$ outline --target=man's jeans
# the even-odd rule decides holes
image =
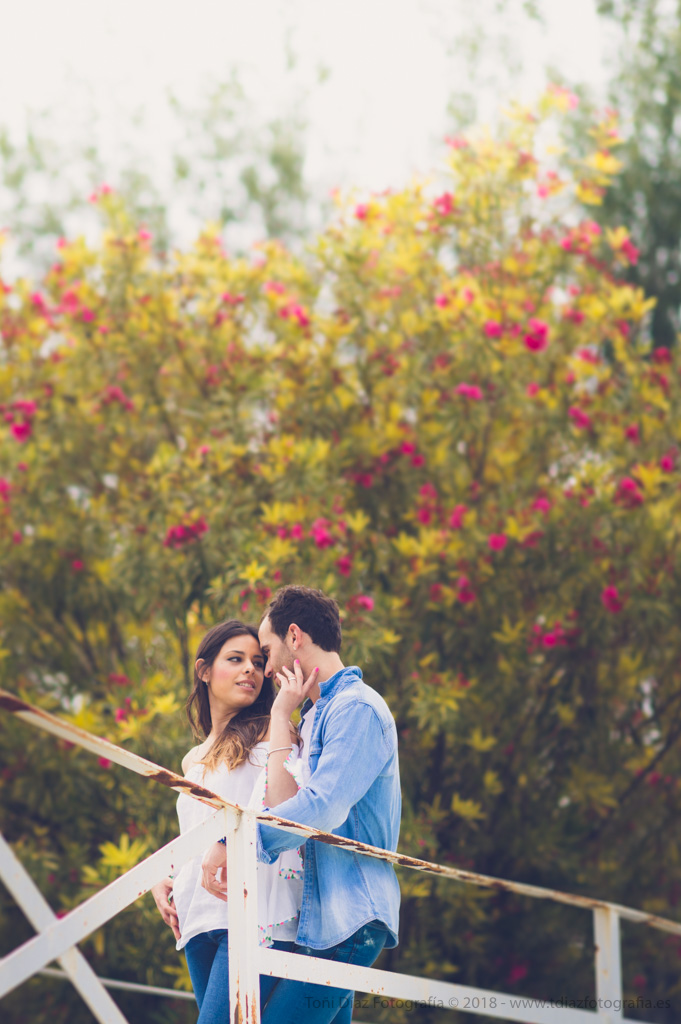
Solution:
[[[193,937],[185,946],[185,953],[194,992],[200,1012],[197,1024],[225,1024],[229,1017],[228,933],[226,929],[216,929]],[[278,982],[277,978],[266,976],[260,976],[260,997],[262,1006]],[[295,947],[294,942],[282,942],[274,941],[273,948],[291,952]]]
[[[354,992],[349,989],[337,989],[324,985],[282,979],[277,981],[262,1012],[262,1024],[350,1024],[353,1010]],[[380,954],[388,937],[386,929],[376,921],[364,926],[343,942],[335,946],[321,950],[296,945],[293,951],[297,954],[364,966],[371,966]],[[261,977],[261,992],[263,983],[266,979]]]

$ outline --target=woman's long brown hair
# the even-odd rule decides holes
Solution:
[[[258,697],[254,703],[238,712],[226,725],[222,733],[216,740],[201,761],[207,770],[213,771],[224,762],[230,770],[247,761],[252,748],[263,739],[268,729],[271,709],[275,694],[272,679],[265,677]],[[211,628],[202,639],[196,653],[195,662],[202,658],[206,666],[211,667],[226,641],[239,636],[251,636],[258,642],[258,632],[254,627],[237,620],[227,620]],[[207,687],[194,666],[194,686],[186,705],[186,711],[194,736],[198,739],[205,739],[210,734],[212,723]]]

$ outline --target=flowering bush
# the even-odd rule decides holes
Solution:
[[[615,170],[616,125],[609,115],[593,128],[593,153],[558,159],[551,119],[574,106],[570,94],[553,89],[536,113],[515,108],[497,138],[481,133],[449,141],[448,180],[343,202],[304,262],[269,240],[249,260],[229,258],[217,233],[207,228],[193,248],[161,264],[113,190],[95,193],[108,227],[99,249],[65,240],[46,279],[1,290],[0,605],[4,684],[175,768],[189,741],[179,708],[189,686],[193,650],[204,626],[234,614],[256,622],[275,587],[291,580],[320,586],[337,598],[343,612],[346,662],[358,662],[395,711],[400,738],[405,804],[401,849],[430,859],[672,913],[681,889],[676,859],[681,764],[677,750],[681,639],[673,614],[681,596],[675,568],[680,529],[679,370],[676,352],[649,349],[644,324],[650,304],[617,273],[636,257],[625,229],[608,233],[579,215],[580,203],[598,203]],[[6,722],[8,830],[36,876],[63,909],[134,860],[175,833],[173,798]],[[550,997],[591,984],[590,919],[493,893],[442,883],[405,872],[403,944],[388,958],[390,966]],[[132,939],[122,918],[92,940],[100,973],[157,979],[180,969],[150,905],[144,904]],[[631,940],[631,971],[662,997],[680,944],[649,933]],[[162,961],[139,963],[153,936]]]

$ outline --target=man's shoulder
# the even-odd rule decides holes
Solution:
[[[345,686],[340,690],[336,692],[329,702],[329,706],[333,705],[334,709],[345,707],[366,705],[376,713],[383,724],[394,723],[393,716],[385,700],[378,691],[366,683],[359,674],[350,672]]]

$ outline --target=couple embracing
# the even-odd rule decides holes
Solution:
[[[196,737],[204,740],[183,758],[183,774],[233,803],[272,811],[289,820],[385,849],[397,849],[401,804],[395,720],[381,696],[364,682],[359,667],[345,667],[340,659],[341,629],[338,605],[320,591],[292,585],[276,593],[258,629],[233,619],[213,627],[201,641],[196,656],[193,691],[186,706]],[[310,839],[299,849],[301,837],[258,823],[258,908],[260,944],[296,953],[370,967],[384,948],[397,945],[400,890],[392,864]],[[151,891],[162,915],[175,934],[178,949],[184,949],[199,1010],[198,1024],[222,1024],[229,1012],[227,942],[240,940],[226,929],[226,847],[220,841]],[[261,975],[262,1024],[349,1024],[352,1017],[353,991]],[[213,811],[185,794],[179,796],[178,809],[181,831],[188,830]],[[300,725],[296,729],[290,716],[302,702]]]

